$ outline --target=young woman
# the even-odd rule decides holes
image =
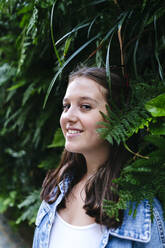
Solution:
[[[151,223],[150,207],[147,200],[141,203],[138,208],[136,218],[133,217],[128,214],[129,209],[125,211],[121,211],[119,215],[120,222],[116,222],[115,218],[110,218],[103,209],[103,199],[118,201],[118,196],[111,192],[112,180],[118,177],[121,169],[128,156],[122,146],[112,146],[105,140],[100,137],[96,129],[100,127],[98,123],[104,120],[100,112],[106,113],[106,104],[111,105],[109,101],[108,87],[105,69],[101,68],[90,68],[84,67],[75,72],[70,75],[67,89],[63,101],[63,111],[60,120],[61,127],[65,138],[65,147],[59,167],[55,170],[48,173],[44,181],[41,196],[43,200],[38,213],[36,221],[36,228],[34,237],[33,248],[120,248],[161,248],[165,247],[165,225],[163,220],[161,207],[158,201],[155,199],[154,208],[154,219]],[[112,97],[114,102],[120,107],[120,91],[125,87],[119,77],[111,72],[112,90]]]

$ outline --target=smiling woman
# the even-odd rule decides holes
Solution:
[[[43,187],[41,194],[43,201],[39,210],[36,222],[36,228],[33,245],[33,248],[62,248],[66,247],[73,248],[134,248],[149,248],[154,247],[163,248],[165,243],[164,226],[161,207],[158,201],[155,199],[154,208],[154,220],[151,224],[151,218],[150,207],[147,200],[141,203],[137,209],[136,219],[129,215],[129,202],[127,211],[120,210],[118,220],[113,216],[109,217],[103,208],[103,203],[104,199],[117,203],[119,199],[118,195],[112,188],[117,187],[112,180],[118,177],[124,164],[128,160],[128,155],[123,146],[115,144],[112,146],[105,140],[101,138],[97,132],[99,126],[98,122],[103,121],[103,116],[100,112],[106,114],[106,104],[111,107],[112,102],[109,102],[109,95],[108,86],[105,69],[101,68],[92,68],[84,67],[75,72],[71,73],[67,89],[63,101],[63,111],[60,120],[61,127],[65,138],[65,147],[59,167],[55,170],[49,172],[44,180]],[[120,77],[115,74],[111,73],[112,93],[111,101],[112,101],[121,108],[120,94],[121,90],[125,87]]]

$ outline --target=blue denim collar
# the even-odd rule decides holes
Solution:
[[[120,227],[116,229],[111,229],[109,230],[109,234],[117,237],[120,238],[124,239],[137,241],[145,243],[149,242],[151,238],[151,213],[150,206],[147,200],[143,200],[138,206],[136,211],[136,215],[134,218],[133,213],[131,216],[129,213],[129,207],[125,210],[124,215],[123,223],[122,223],[121,227]],[[135,204],[133,204],[133,209],[135,208]]]
[[[73,178],[68,176],[58,184],[58,186],[60,190],[61,194],[59,195],[57,199],[54,203],[50,204],[47,202],[43,200],[40,207],[41,211],[40,210],[40,215],[36,220],[36,225],[38,226],[40,223],[43,217],[47,214],[48,214],[50,222],[51,223],[53,223],[55,215],[56,208],[63,198],[68,189],[69,184]],[[53,199],[57,191],[57,186],[54,190],[54,192],[52,194],[51,199]]]
[[[73,178],[74,177],[72,177],[68,175],[67,177],[58,184],[58,186],[62,194],[65,194],[68,190],[69,185],[71,182]]]

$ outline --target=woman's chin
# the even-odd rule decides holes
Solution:
[[[82,153],[82,149],[78,149],[77,147],[69,145],[65,145],[65,149],[69,152],[76,153]]]

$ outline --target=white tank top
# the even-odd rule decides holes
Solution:
[[[52,227],[52,228],[50,236],[49,248],[99,248],[104,230],[105,230],[105,226],[101,226],[101,225],[96,223],[85,226],[75,226],[68,223],[64,221],[58,213],[56,213],[55,221]]]

